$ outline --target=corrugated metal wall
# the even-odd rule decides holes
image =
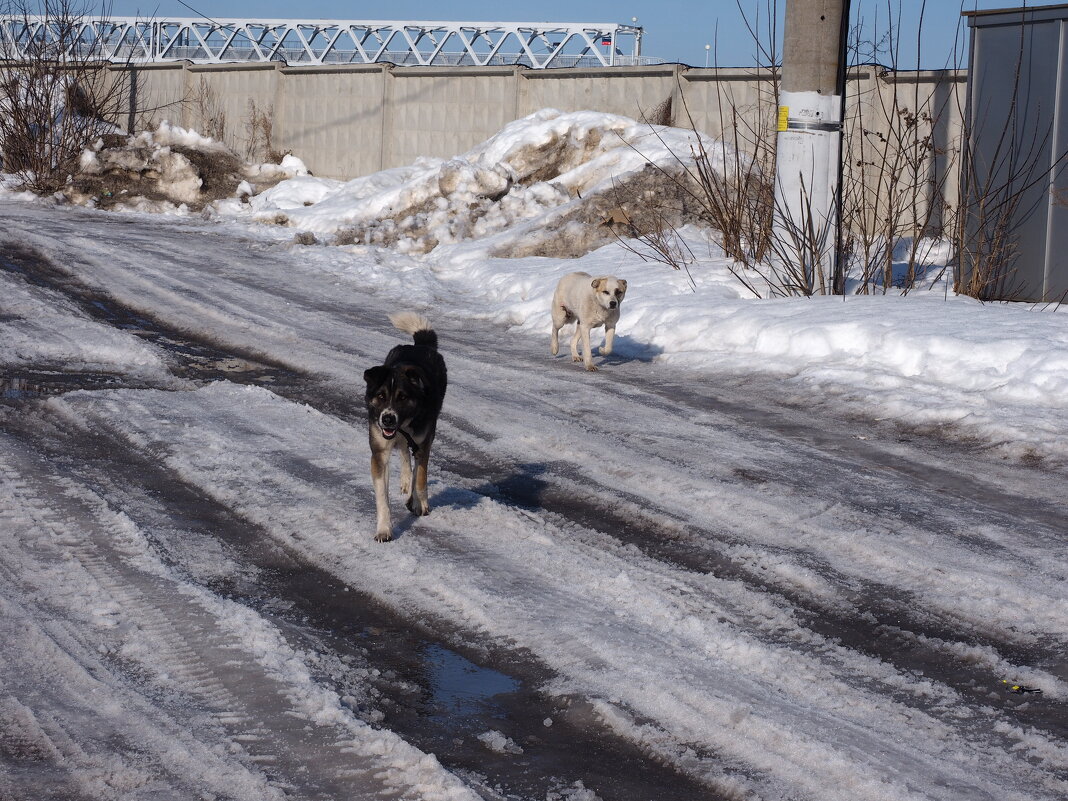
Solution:
[[[1068,135],[1068,111],[1066,49],[1068,45],[1068,5],[1019,10],[969,14],[972,39],[968,111],[969,159],[965,174],[972,256],[967,275],[991,271],[980,297],[1053,302],[1068,299]],[[1000,272],[994,272],[1000,257],[1008,257]]]

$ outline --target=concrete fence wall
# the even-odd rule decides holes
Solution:
[[[730,130],[732,108],[741,111],[750,125],[762,124],[765,131],[774,124],[775,88],[769,79],[750,70],[713,68],[703,69],[674,65],[616,68],[531,70],[520,67],[396,67],[390,64],[294,67],[277,64],[195,65],[176,63],[132,68],[138,85],[139,127],[165,119],[223,139],[240,153],[262,159],[266,149],[297,154],[316,175],[346,179],[412,163],[419,156],[448,157],[465,152],[510,122],[542,108],[576,111],[589,109],[688,127],[691,119],[697,129],[716,138]],[[953,188],[966,78],[963,70],[883,74],[875,68],[858,68],[851,75],[847,97],[846,131],[852,149],[845,161],[847,169],[871,172],[869,192],[879,195],[891,192],[887,180],[937,181]],[[916,176],[896,165],[871,162],[901,158],[879,148],[880,136],[891,140],[910,115],[919,115],[919,126],[931,134],[932,157]],[[256,119],[269,119],[269,131],[255,124]]]

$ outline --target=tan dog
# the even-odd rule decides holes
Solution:
[[[600,349],[601,355],[611,354],[616,326],[620,312],[620,305],[627,290],[627,281],[611,276],[594,277],[584,272],[576,272],[565,276],[560,280],[554,293],[551,310],[553,327],[551,338],[551,353],[555,356],[559,351],[559,331],[564,325],[575,322],[576,328],[571,340],[571,353],[573,362],[584,361],[586,370],[594,372],[597,368],[593,365],[590,339],[590,331],[603,325],[605,329],[605,340]],[[583,354],[579,354],[579,342],[581,338]]]

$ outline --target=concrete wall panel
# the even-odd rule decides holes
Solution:
[[[555,108],[565,112],[589,110],[618,114],[638,119],[645,117],[653,120],[653,114],[672,98],[676,91],[676,67],[654,68],[634,67],[623,71],[559,69],[539,71],[530,70],[520,73],[524,85],[520,92],[519,116],[524,116],[544,108]]]
[[[185,65],[180,63],[166,63],[155,65],[125,65],[111,69],[112,78],[123,82],[132,89],[130,109],[133,115],[132,125],[129,115],[118,122],[128,129],[143,130],[157,127],[160,122],[165,120],[178,125],[183,125],[184,103],[186,96],[186,74]]]
[[[372,173],[382,168],[383,131],[386,102],[385,88],[389,80],[389,67],[374,65],[328,70],[309,68],[283,68],[278,100],[275,104],[275,150],[289,151],[300,157],[315,175],[341,178],[351,178]]]
[[[747,116],[747,127],[759,127],[752,121],[760,115],[764,129],[774,125],[776,83],[769,79],[766,72],[758,74],[752,71],[709,68],[684,70],[680,76],[680,100],[674,114],[675,124],[681,127],[689,127],[691,118],[696,129],[717,139],[732,128],[732,108]]]
[[[186,127],[191,127],[206,135],[223,141],[241,155],[252,158],[263,158],[266,141],[274,135],[256,123],[258,119],[267,119],[270,126],[275,114],[274,106],[279,77],[274,64],[191,65],[187,71],[187,100],[183,117]]]
[[[391,167],[411,164],[418,156],[448,157],[463,153],[495,133],[515,118],[515,71],[471,68],[459,72],[439,68],[423,69],[399,68],[392,72],[391,135],[384,145],[384,167]]]
[[[514,120],[544,108],[574,111],[590,109],[661,122],[670,99],[670,119],[682,128],[690,125],[683,101],[698,131],[738,143],[749,152],[754,128],[773,138],[776,106],[773,81],[743,70],[695,69],[675,65],[613,69],[559,69],[538,71],[515,67],[426,68],[385,65],[349,65],[306,67],[242,64],[210,66],[171,65],[141,69],[143,96],[161,108],[141,115],[151,120],[167,119],[223,139],[243,155],[253,149],[255,159],[266,156],[251,138],[250,111],[271,112],[271,150],[299,155],[316,175],[347,179],[410,163],[421,156],[446,158],[466,152]],[[959,166],[953,157],[961,130],[963,74],[950,72],[908,73],[887,76],[859,69],[851,81],[846,112],[846,135],[871,140],[891,135],[901,119],[900,109],[932,115],[920,125],[930,132],[936,157],[913,181],[937,181],[947,189],[952,203]],[[873,177],[865,190],[881,197],[878,178],[883,168],[864,167]],[[745,121],[739,138],[731,136],[732,106]],[[861,157],[851,151],[847,165],[879,157],[878,150],[868,149]],[[925,219],[922,202],[915,208],[917,223]],[[180,99],[180,114],[173,113]]]

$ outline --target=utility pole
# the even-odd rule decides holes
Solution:
[[[840,288],[838,269],[838,201],[845,64],[844,48],[849,18],[849,0],[786,0],[782,73],[779,102],[775,194],[775,235],[781,258],[799,262],[791,267],[803,269],[808,292],[827,293]]]

